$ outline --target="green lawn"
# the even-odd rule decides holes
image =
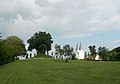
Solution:
[[[12,63],[1,66],[0,67],[0,84],[120,84],[120,62],[104,62],[86,61],[78,61],[80,60],[72,61],[68,61],[68,63],[66,63],[62,60],[48,59],[30,59],[28,60],[20,61],[16,61]]]

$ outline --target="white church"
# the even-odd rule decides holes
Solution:
[[[81,42],[79,46],[77,43],[76,50],[76,58],[82,60],[86,59],[85,58],[85,52],[83,48],[82,47]],[[100,60],[100,57],[97,53],[95,59],[96,60]]]
[[[81,42],[79,46],[77,43],[76,50],[76,58],[79,59],[84,60],[85,58],[85,52],[82,48]]]

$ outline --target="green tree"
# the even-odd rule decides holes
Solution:
[[[51,51],[51,44],[53,43],[52,38],[50,33],[43,32],[39,31],[40,32],[37,32],[29,39],[27,41],[29,44],[28,50],[29,48],[29,50],[36,49],[38,52],[39,55],[41,52],[41,54],[45,54],[46,50],[48,52],[50,49]]]
[[[99,47],[98,49],[98,53],[102,60],[109,60],[109,50],[105,47]]]
[[[55,44],[55,48],[56,54],[60,54],[61,46],[57,44]]]
[[[90,59],[95,60],[96,52],[95,45],[91,46],[89,46],[89,48],[91,55],[92,58]]]
[[[113,50],[111,50],[109,54],[110,54],[110,60],[120,60],[120,47],[118,47],[114,48]]]
[[[85,52],[85,60],[87,60],[87,52]]]
[[[2,54],[3,50],[2,52],[3,49],[2,48],[2,42],[1,37],[2,37],[0,32],[0,65],[4,64],[3,63],[3,58],[4,58]]]
[[[25,47],[25,43],[24,45],[23,40],[16,36],[10,36],[6,39],[5,43],[7,44],[5,45],[12,46],[14,50],[14,55],[17,56],[25,53],[26,52]]]
[[[63,47],[64,53],[64,55],[72,55],[73,54],[73,50],[74,50],[69,44],[65,44]]]
[[[15,56],[16,58],[17,56],[22,54],[25,53],[26,49],[25,51],[25,46],[23,42],[19,37],[15,36],[9,36],[7,39],[3,40],[2,50],[3,49],[4,50],[3,53],[4,59],[4,63],[10,63],[10,62],[15,60]]]
[[[55,43],[55,48],[56,54],[60,55],[64,55],[64,51],[61,47],[60,45],[56,44]]]
[[[2,37],[0,32],[0,40],[1,42],[1,37]]]

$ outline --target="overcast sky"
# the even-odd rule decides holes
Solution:
[[[120,0],[0,0],[1,1],[0,6],[0,33],[1,31],[3,37],[6,38],[6,37],[11,35],[15,35],[19,37],[25,41],[31,37],[35,32],[40,31],[45,31],[51,33],[51,34],[53,38],[54,44],[58,44],[62,45],[67,44],[71,44],[74,48],[78,43],[82,42],[83,47],[86,51],[89,45],[91,45],[95,44],[97,47],[102,46],[108,47],[110,49],[120,45],[120,40]]]

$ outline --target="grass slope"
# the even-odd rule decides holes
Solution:
[[[120,84],[120,62],[102,62],[78,61],[70,61],[67,63],[66,64],[63,60],[47,59],[28,59],[30,60],[20,61],[16,61],[12,63],[1,66],[0,67],[0,84]]]

